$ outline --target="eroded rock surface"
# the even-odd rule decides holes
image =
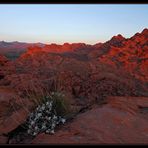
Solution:
[[[148,125],[147,127],[148,118],[144,118],[148,115],[148,98],[134,97],[110,97],[107,104],[100,107],[96,106],[94,107],[90,110],[77,116],[72,122],[65,124],[65,126],[61,127],[61,129],[57,131],[55,135],[51,135],[41,134],[36,137],[31,143],[36,144],[63,144],[100,144],[109,144],[113,143],[120,144],[126,143],[127,144],[143,144],[143,143],[147,144],[148,138]],[[146,109],[145,113],[142,113],[140,108],[139,107],[143,108],[142,107]]]

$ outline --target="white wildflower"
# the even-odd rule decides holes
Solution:
[[[39,129],[38,126],[35,126],[35,130],[38,130]]]
[[[57,118],[57,116],[54,115],[53,118],[55,121]]]
[[[49,129],[44,132],[49,133],[50,133],[50,130]]]
[[[43,110],[45,109],[45,105],[44,103],[41,107],[42,111]]]
[[[45,110],[45,106],[42,106],[41,109],[44,110]]]
[[[31,121],[31,125],[34,125],[36,123],[33,121]]]
[[[53,102],[52,100],[49,104],[49,106],[52,106]]]
[[[35,132],[34,131],[33,136],[36,136],[38,134]]]
[[[56,122],[57,126],[60,122],[58,121]]]
[[[29,129],[27,131],[29,135],[31,132],[31,130]]]
[[[41,129],[46,129],[46,126],[44,124]]]
[[[53,134],[55,133],[54,130],[51,130],[50,133]]]
[[[54,129],[56,125],[53,123],[51,126],[52,129]]]
[[[66,122],[66,119],[62,118],[61,121],[63,124]]]
[[[51,103],[48,101],[47,100],[46,105],[49,105]]]
[[[39,107],[37,107],[36,110],[37,112],[39,109]]]
[[[49,114],[51,110],[51,108],[50,108],[46,110],[46,113]]]
[[[37,116],[37,117],[41,117],[42,115],[42,113],[38,113]]]

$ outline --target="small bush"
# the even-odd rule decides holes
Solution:
[[[65,116],[70,112],[71,112],[70,104],[68,99],[70,98],[67,98],[67,97],[64,93],[60,92],[52,92],[50,97],[48,98],[51,99],[53,102],[53,107],[54,107],[57,114],[61,116]]]
[[[69,113],[70,109],[70,106],[68,102],[65,98],[66,98],[64,94],[60,92],[52,92],[50,95],[43,98],[42,101],[36,108],[29,116],[27,120],[28,126],[28,134],[35,136],[39,133],[43,132],[47,133],[54,134],[54,131],[55,127],[61,123],[64,124],[66,120],[64,117],[65,116]]]

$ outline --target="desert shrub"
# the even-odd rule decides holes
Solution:
[[[55,127],[61,123],[64,124],[66,120],[65,118],[66,116],[70,111],[70,105],[67,100],[67,99],[63,93],[61,92],[52,92],[49,96],[45,96],[42,100],[43,101],[39,103],[34,110],[29,116],[27,120],[28,130],[28,134],[35,136],[39,133],[43,132],[53,134],[54,132]]]
[[[66,116],[66,114],[68,114],[71,110],[69,101],[67,97],[64,93],[60,92],[52,92],[50,97],[49,95],[49,100],[50,98],[53,102],[53,107],[54,107],[57,114],[61,116]]]

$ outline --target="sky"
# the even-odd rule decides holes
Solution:
[[[89,44],[95,44],[100,42],[104,42],[108,40],[113,36],[121,33],[124,37],[128,38],[138,32],[141,32],[144,28],[148,28],[148,4],[136,4],[132,5],[122,4],[64,4],[15,4],[0,4],[0,41],[16,41],[33,43],[37,42],[46,43],[48,44],[53,43],[62,44],[66,42],[72,43],[81,42]]]

